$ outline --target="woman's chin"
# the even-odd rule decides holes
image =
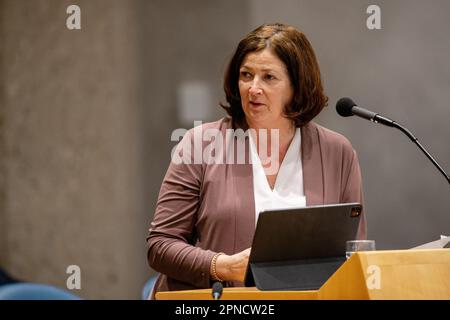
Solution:
[[[252,117],[259,117],[263,116],[267,113],[268,109],[267,109],[266,105],[249,105],[245,111],[246,111],[245,114],[249,115]]]
[[[266,112],[250,112],[246,114],[247,123],[248,122],[250,126],[255,125],[261,125],[269,121],[268,117]]]

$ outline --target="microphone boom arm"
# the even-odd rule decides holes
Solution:
[[[450,177],[431,155],[421,144],[418,140],[418,138],[413,135],[409,130],[396,122],[387,118],[380,116],[377,113],[372,120],[372,121],[377,123],[379,122],[384,124],[398,129],[401,131],[413,141],[428,158],[434,165],[444,176],[449,184],[450,184]]]
[[[336,110],[339,115],[343,117],[347,117],[355,115],[371,121],[375,123],[379,123],[387,126],[397,128],[410,138],[428,158],[434,165],[444,176],[450,185],[450,180],[449,176],[431,155],[418,141],[418,139],[406,128],[396,122],[395,121],[371,111],[357,106],[351,98],[345,97],[340,99],[336,104]]]

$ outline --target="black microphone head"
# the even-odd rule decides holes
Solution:
[[[343,117],[348,117],[353,115],[352,108],[357,105],[355,104],[353,100],[347,97],[346,97],[339,99],[339,100],[336,104],[336,110],[339,115]]]
[[[223,291],[223,286],[221,282],[216,282],[213,284],[212,291],[213,299],[216,300],[220,299],[221,296]]]

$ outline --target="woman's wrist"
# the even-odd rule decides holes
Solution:
[[[219,281],[224,281],[226,280],[222,277],[221,268],[221,262],[219,262],[219,267],[218,265],[218,261],[220,257],[225,255],[224,253],[220,252],[213,256],[210,267],[210,275],[212,280]]]
[[[219,253],[214,256],[212,261],[211,264],[210,272],[211,276],[212,279],[218,281],[224,281],[233,280],[230,267],[231,263],[230,262],[231,256],[229,256],[223,253]]]
[[[213,280],[220,281],[244,281],[249,259],[250,252],[250,248],[233,255],[227,255],[223,253],[219,253],[214,256],[212,260],[210,273]]]

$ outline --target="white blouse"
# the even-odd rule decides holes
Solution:
[[[261,211],[272,209],[282,209],[296,207],[306,207],[306,198],[304,194],[302,165],[300,149],[301,145],[301,137],[300,128],[297,128],[293,139],[290,144],[284,159],[279,169],[273,190],[271,189],[266,177],[262,164],[257,151],[256,144],[251,134],[250,136],[250,150],[253,172],[253,178],[256,222]]]

